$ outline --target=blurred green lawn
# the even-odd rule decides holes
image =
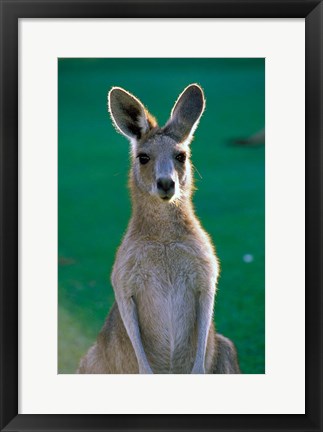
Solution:
[[[265,193],[265,147],[241,147],[227,145],[230,138],[248,136],[264,127],[265,93],[265,59],[151,59],[59,59],[58,63],[59,205],[59,270],[58,302],[59,306],[58,335],[58,373],[75,373],[80,358],[94,341],[114,300],[110,276],[116,250],[125,231],[130,214],[130,204],[127,188],[127,174],[129,166],[129,152],[127,140],[115,132],[107,113],[106,98],[108,90],[113,86],[122,86],[142,100],[161,125],[166,122],[174,102],[181,91],[190,83],[198,82],[206,93],[207,106],[192,144],[193,162],[201,176],[195,173],[197,190],[194,199],[197,214],[215,243],[222,269],[215,306],[215,319],[218,331],[233,340],[237,346],[242,372],[252,374],[265,372],[265,283],[264,275]],[[253,255],[253,261],[247,264],[242,258],[247,254]]]

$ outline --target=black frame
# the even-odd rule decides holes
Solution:
[[[155,431],[195,430],[234,431],[250,430],[261,431],[322,431],[322,391],[323,387],[322,372],[322,269],[322,222],[323,102],[323,2],[316,0],[181,0],[168,1],[164,0],[82,0],[44,0],[40,1],[22,0],[0,0],[1,36],[1,109],[0,114],[1,136],[0,154],[1,171],[1,214],[0,261],[1,288],[0,314],[1,320],[0,431],[78,431],[148,430]],[[290,18],[306,18],[306,239],[306,415],[95,415],[18,415],[18,18],[99,18],[103,17],[116,18]]]

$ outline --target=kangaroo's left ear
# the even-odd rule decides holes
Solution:
[[[191,84],[181,93],[174,106],[171,113],[171,116],[165,127],[165,132],[173,136],[178,141],[190,140],[191,139],[205,108],[205,100],[202,88],[196,84]]]

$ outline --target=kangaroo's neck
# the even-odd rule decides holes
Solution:
[[[184,197],[180,200],[173,202],[165,202],[157,197],[152,197],[137,190],[132,190],[132,217],[130,223],[130,228],[134,235],[138,235],[147,239],[157,241],[175,241],[193,231],[198,223],[196,219],[190,197]]]

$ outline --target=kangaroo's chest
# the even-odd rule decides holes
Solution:
[[[160,373],[189,373],[193,365],[196,349],[196,331],[198,292],[207,287],[215,286],[216,274],[216,262],[211,250],[205,244],[202,249],[194,243],[175,243],[139,242],[130,249],[124,248],[118,256],[115,266],[115,285],[120,280],[125,284],[129,284],[136,305],[141,336],[146,354],[150,363],[154,370]]]
[[[136,282],[135,300],[137,307],[142,337],[148,355],[152,364],[158,365],[158,370],[175,371],[179,364],[183,367],[183,357],[189,369],[194,358],[193,342],[196,323],[197,281],[199,276],[196,267],[196,258],[192,252],[186,248],[175,244],[169,245],[148,245],[142,250],[134,270],[134,275]]]
[[[151,295],[168,298],[171,296],[176,297],[182,294],[186,291],[196,291],[196,281],[199,276],[198,259],[192,250],[180,244],[175,243],[165,244],[148,244],[137,250],[133,275],[136,281],[136,291],[142,294]]]
[[[141,318],[147,324],[151,326],[155,325],[167,327],[169,331],[175,332],[183,323],[187,325],[187,320],[195,320],[195,306],[198,286],[197,282],[198,276],[194,262],[194,258],[186,251],[175,245],[166,246],[161,245],[160,247],[152,247],[145,248],[134,271],[136,281],[135,297]]]

